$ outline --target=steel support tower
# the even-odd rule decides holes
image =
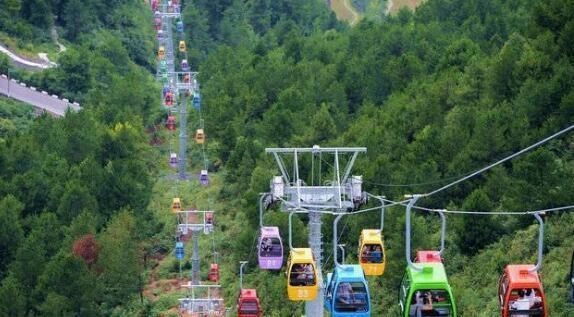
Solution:
[[[194,229],[196,230],[192,230],[193,250],[192,259],[191,282],[192,285],[199,285],[200,283],[200,268],[199,247],[198,245],[199,237],[201,230],[200,230]]]
[[[187,101],[188,97],[184,93],[180,93],[179,104],[180,123],[179,144],[178,172],[179,178],[181,180],[187,179],[186,167],[187,163],[187,115]]]
[[[319,293],[315,300],[305,302],[305,316],[320,317],[324,315],[323,299],[324,295],[324,288],[322,274],[322,251],[321,214],[327,212],[338,212],[356,209],[362,204],[366,202],[366,196],[361,190],[362,176],[351,176],[351,169],[359,153],[365,153],[367,148],[322,148],[316,145],[311,148],[268,148],[264,151],[273,155],[280,170],[282,176],[275,176],[271,182],[271,192],[273,200],[281,203],[282,210],[289,212],[296,211],[309,213],[309,233],[308,242],[313,254],[318,272]],[[311,167],[304,170],[311,171],[310,175],[300,175],[299,161],[303,155],[311,155]],[[287,172],[292,169],[293,175]],[[323,162],[328,166],[322,167]],[[345,165],[344,169],[339,167]]]

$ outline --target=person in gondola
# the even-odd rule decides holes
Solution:
[[[510,306],[511,310],[514,310],[525,311],[530,309],[530,300],[526,297],[526,293],[525,290],[519,290],[518,293],[518,299],[511,303]],[[514,314],[511,316],[516,317],[527,317],[530,315],[526,314]]]
[[[265,255],[267,255],[271,252],[272,248],[272,242],[270,238],[266,237],[267,238],[263,238],[262,245],[262,250]]]
[[[336,299],[338,306],[347,306],[347,307],[353,304],[353,289],[350,283],[346,282],[343,282],[338,285]]]

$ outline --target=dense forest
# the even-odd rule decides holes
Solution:
[[[368,152],[357,160],[354,173],[363,175],[366,191],[400,200],[404,194],[428,192],[572,124],[574,115],[574,2],[566,0],[428,0],[414,12],[404,10],[383,19],[364,19],[353,28],[336,21],[323,0],[187,0],[183,9],[192,66],[199,68],[211,170],[217,172],[208,190],[218,214],[218,238],[201,244],[219,250],[226,305],[233,306],[238,292],[238,260],[250,260],[244,284],[259,292],[265,316],[293,316],[303,314],[303,304],[286,300],[285,274],[257,270],[254,243],[258,227],[258,193],[268,191],[270,177],[278,172],[263,148],[291,146],[366,146]],[[13,101],[0,101],[0,316],[160,316],[177,304],[177,294],[142,296],[155,256],[166,256],[158,271],[165,278],[176,276],[177,268],[173,253],[173,218],[167,213],[172,195],[163,177],[167,168],[159,85],[152,76],[155,67],[152,13],[143,1],[0,0],[0,34],[34,46],[50,42],[49,29],[56,26],[69,48],[59,55],[57,68],[35,73],[16,71],[16,76],[45,89],[80,101],[85,110],[59,119],[43,116],[32,120],[30,108],[20,108]],[[506,263],[535,263],[537,227],[533,217],[479,217],[448,215],[445,264],[461,316],[498,316],[497,281]],[[574,165],[574,136],[567,135],[418,204],[429,207],[482,211],[528,211],[572,204]],[[569,303],[568,267],[574,244],[574,214],[565,212],[546,215],[545,256],[541,273],[549,305],[549,316],[573,316],[574,306]],[[397,290],[404,271],[404,206],[387,209],[385,232],[388,265],[384,277],[369,278],[375,316],[397,316]],[[377,213],[346,217],[341,223],[343,241],[347,246],[347,263],[356,263],[359,231],[378,221]],[[414,219],[413,248],[437,248],[440,236],[437,216],[418,212]],[[265,214],[265,222],[287,231],[287,215],[273,210]],[[189,183],[182,198],[191,203],[204,204],[205,194]],[[306,245],[306,219],[295,220],[295,245]],[[325,258],[329,258],[333,218],[324,216]],[[325,263],[325,273],[332,269],[332,258]]]

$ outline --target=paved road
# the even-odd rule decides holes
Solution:
[[[52,96],[47,93],[39,91],[36,91],[28,87],[26,87],[17,82],[13,81],[9,82],[7,78],[0,76],[0,94],[5,95],[38,108],[42,109],[56,116],[64,116],[65,112],[68,107],[77,111],[81,109],[78,104],[74,104],[65,100]]]

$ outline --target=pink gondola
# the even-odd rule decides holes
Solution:
[[[258,257],[259,267],[262,269],[276,270],[281,269],[283,261],[283,246],[281,238],[278,227],[261,227],[261,228],[258,246]]]

